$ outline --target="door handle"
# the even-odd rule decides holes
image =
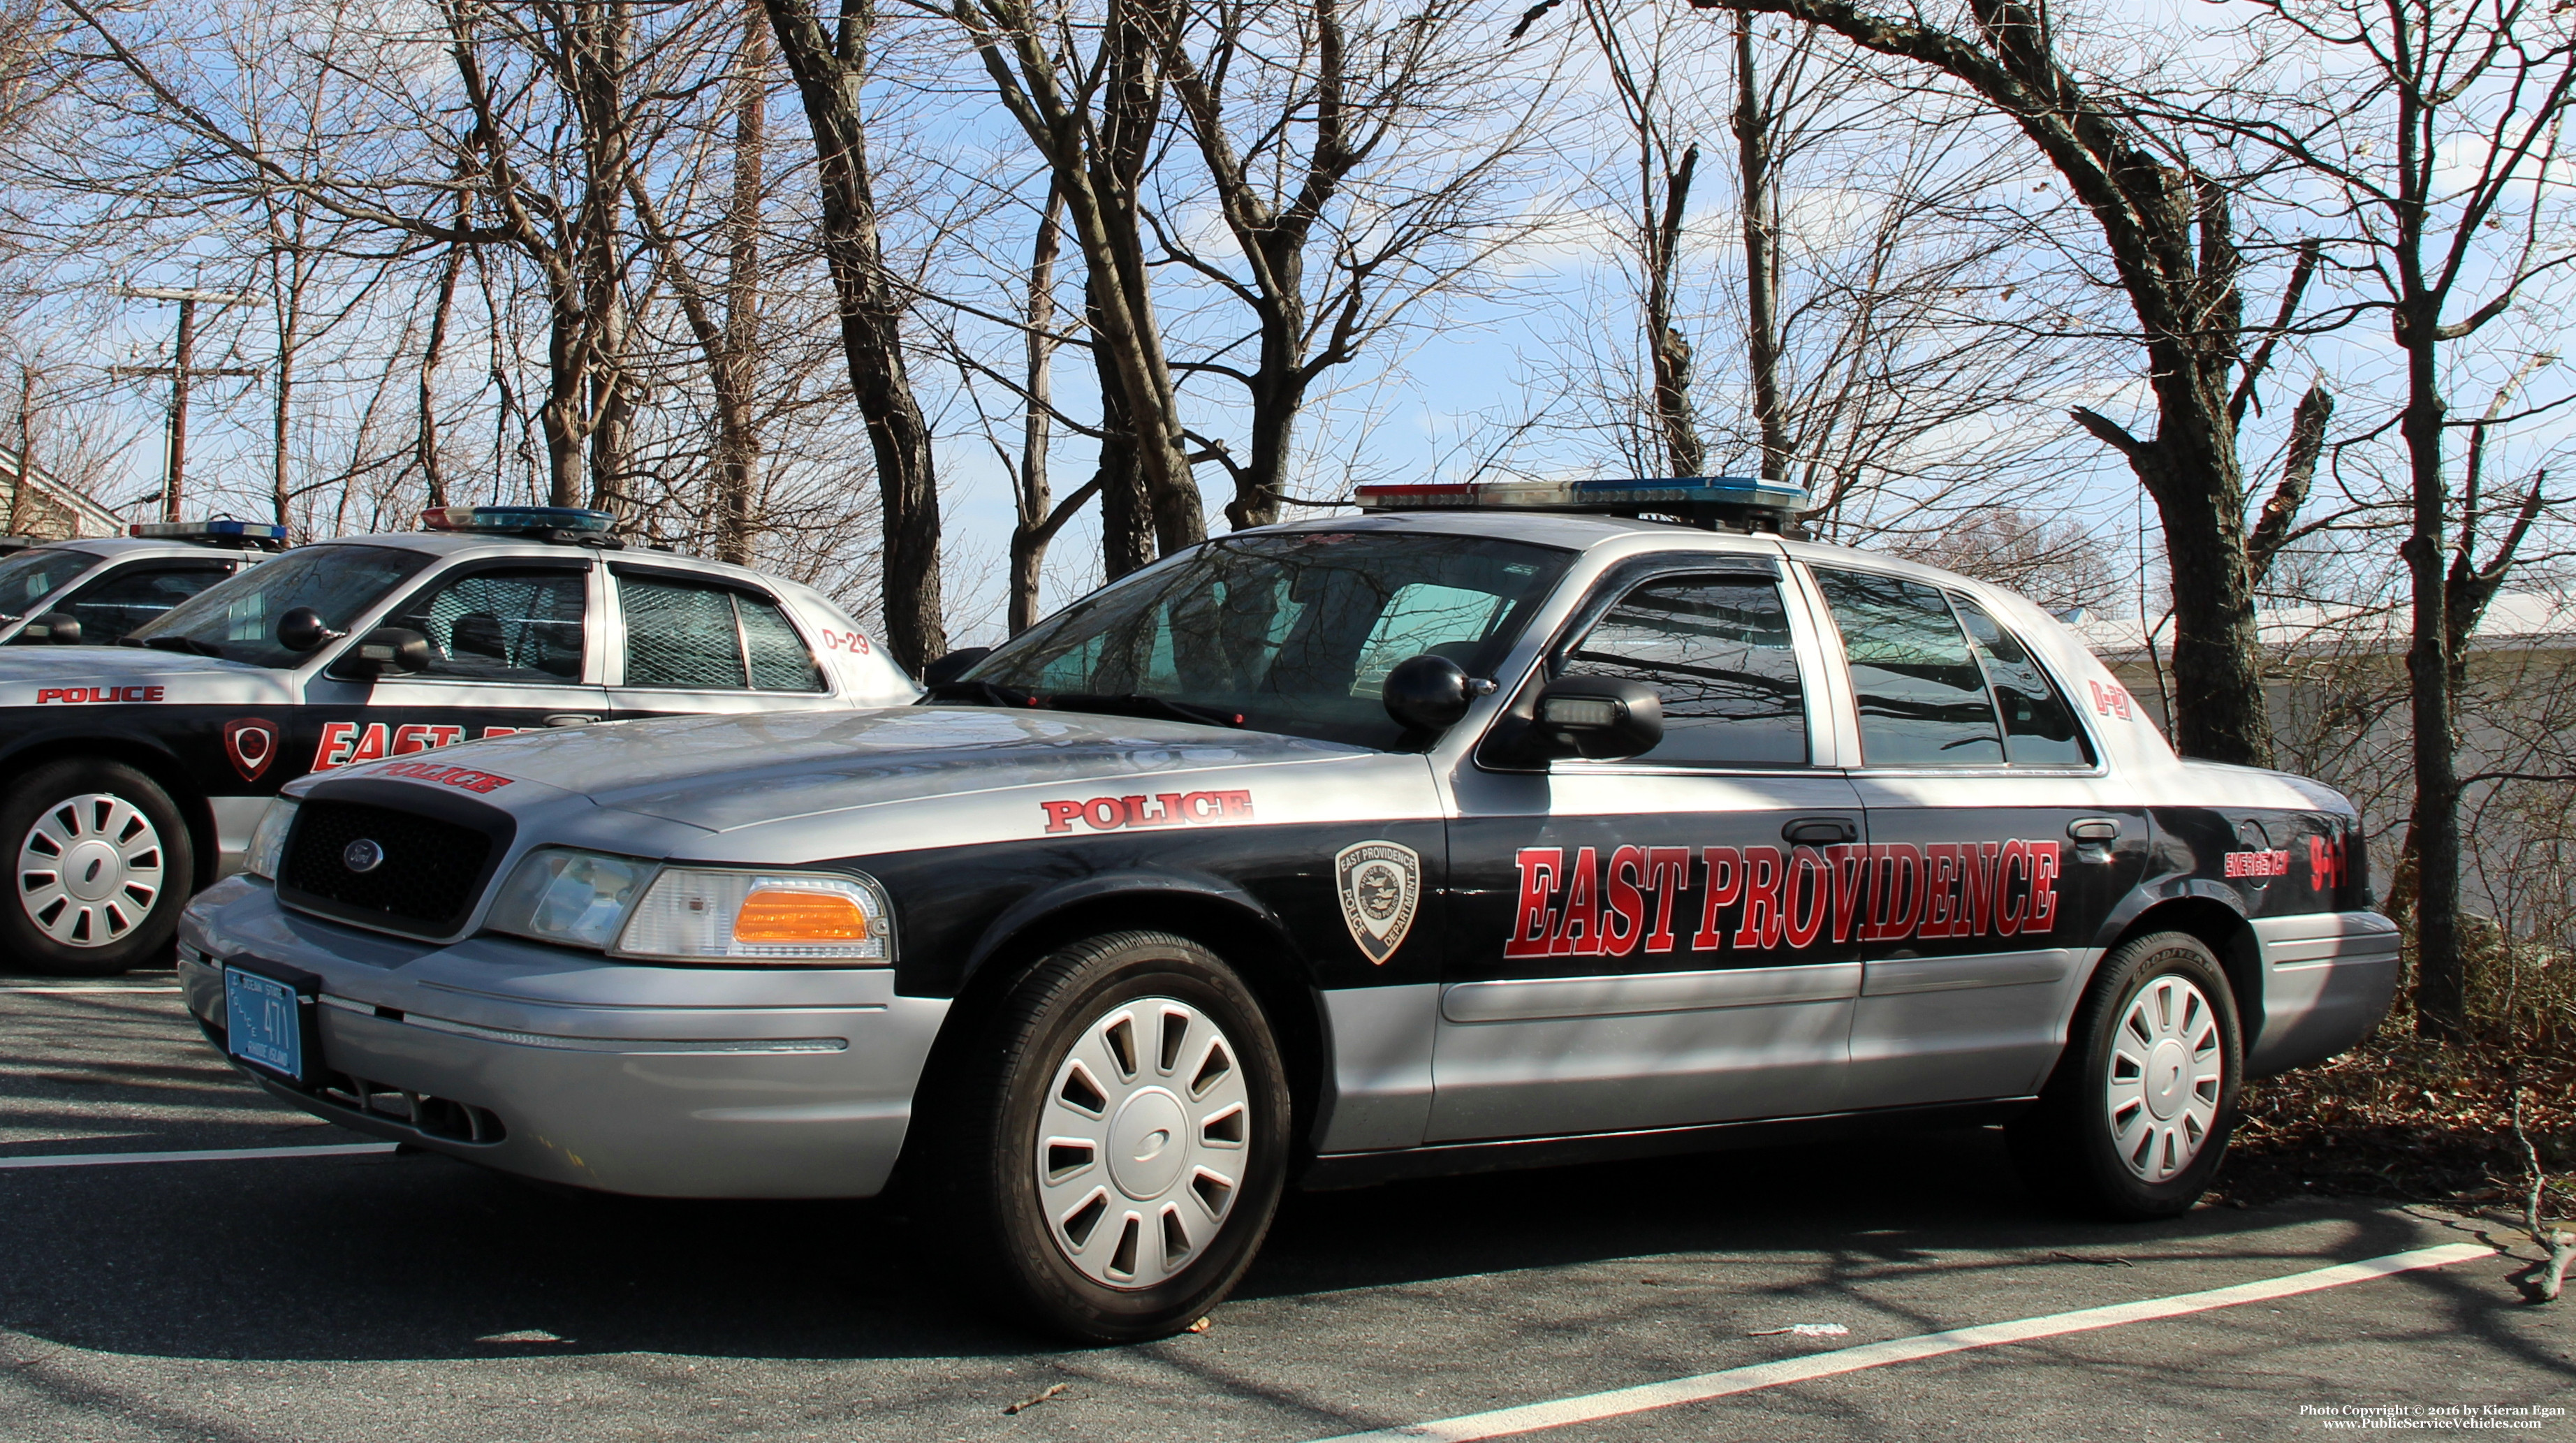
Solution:
[[[547,715],[544,719],[544,725],[550,728],[581,726],[599,721],[599,715],[590,714],[558,713]]]
[[[2121,834],[2122,826],[2116,818],[2078,818],[2068,824],[2067,836],[2080,843],[2100,843],[2115,840]]]
[[[1839,817],[1806,817],[1789,820],[1782,828],[1781,834],[1786,841],[1796,844],[1848,843],[1857,840],[1858,827],[1850,819]]]

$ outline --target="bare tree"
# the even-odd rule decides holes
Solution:
[[[2134,111],[2086,86],[2059,58],[2049,14],[2017,0],[1969,0],[1973,29],[1964,33],[1871,11],[1845,0],[1691,0],[1695,6],[1775,13],[1834,32],[1864,49],[1921,64],[1952,78],[2020,127],[2092,213],[2138,324],[2159,419],[2155,435],[2143,439],[2091,408],[2077,408],[2074,419],[2124,457],[2157,505],[2172,571],[2192,584],[2176,588],[2177,742],[2187,754],[2262,765],[2272,754],[2256,652],[2253,578],[2245,545],[2246,495],[2228,398],[2250,374],[2238,285],[2243,262],[2225,186],[2194,169],[2173,137],[2145,135]]]
[[[1025,0],[956,0],[945,12],[972,42],[1001,102],[1046,166],[1085,266],[1087,308],[1111,421],[1104,429],[1129,444],[1158,547],[1165,555],[1205,539],[1205,521],[1173,373],[1153,299],[1139,181],[1160,115],[1163,79],[1148,22],[1124,0],[1112,0],[1092,28],[1095,42],[1086,48],[1069,5],[1051,5],[1043,14]],[[1104,481],[1104,520],[1114,548],[1121,509],[1119,487]],[[1104,447],[1104,474],[1116,458]]]
[[[2416,999],[2421,1030],[2435,1037],[2456,1037],[2463,1026],[2464,969],[2459,942],[2460,808],[2456,700],[2463,653],[2481,611],[2504,581],[2545,504],[2545,471],[2523,478],[2500,506],[2486,493],[2489,437],[2505,422],[2576,399],[2566,395],[2536,407],[2514,395],[2555,349],[2538,348],[2497,387],[2492,405],[2474,421],[2451,418],[2449,394],[2463,341],[2490,345],[2518,302],[2576,262],[2563,201],[2561,134],[2576,93],[2576,39],[2556,12],[2517,0],[2444,5],[2425,0],[2338,0],[2319,5],[2266,3],[2265,27],[2303,43],[2335,84],[2264,107],[2239,107],[2202,123],[2264,143],[2334,190],[2348,233],[2333,238],[2370,311],[2384,312],[2406,372],[2396,422],[2406,453],[2404,560],[2412,594],[2412,644],[2408,655],[2415,797],[2407,844],[2419,966]],[[2449,455],[2459,431],[2467,431],[2466,471],[2455,490]],[[2503,531],[2481,555],[2481,526],[2500,517]]]
[[[887,270],[868,150],[868,116],[862,101],[875,15],[871,0],[845,0],[829,33],[808,0],[763,0],[774,32],[800,93],[816,147],[826,257],[835,289],[851,386],[867,425],[877,467],[882,519],[882,618],[886,643],[897,662],[914,672],[948,650],[943,605],[938,481],[930,430],[912,386],[902,329],[906,307]]]

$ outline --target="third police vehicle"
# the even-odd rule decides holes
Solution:
[[[356,537],[294,548],[194,594],[137,627],[101,622],[86,587],[26,623],[54,630],[53,644],[0,648],[0,840],[15,865],[0,910],[0,956],[58,974],[109,974],[166,954],[186,896],[229,872],[268,798],[291,779],[424,752],[464,740],[634,716],[890,705],[910,700],[918,690],[839,607],[813,589],[744,568],[616,545],[604,513],[539,508],[457,507],[428,512],[422,532]],[[217,564],[214,554],[152,561],[152,567]],[[0,582],[15,568],[49,547],[0,561]]]
[[[746,1198],[871,1196],[899,1179],[957,1239],[942,1253],[1028,1313],[1084,1339],[1145,1338],[1188,1326],[1243,1274],[1288,1183],[1323,1186],[1888,1126],[2004,1122],[2031,1182],[2080,1208],[2134,1219],[2186,1209],[2219,1165],[2243,1080],[2331,1056],[2378,1021],[2396,976],[2394,929],[2373,910],[2353,807],[2297,776],[2181,761],[2104,668],[2038,607],[1970,577],[1780,535],[1797,495],[1702,480],[1364,489],[1369,514],[1229,534],[1119,580],[981,657],[951,660],[918,706],[662,721],[509,737],[299,780],[262,819],[243,874],[196,899],[182,919],[181,978],[209,1038],[280,1097],[350,1126],[535,1179],[623,1193]]]

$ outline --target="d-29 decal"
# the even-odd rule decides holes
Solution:
[[[2015,838],[1997,841],[1796,846],[1620,847],[1602,848],[1525,847],[1516,853],[1520,892],[1505,957],[1604,956],[1668,953],[1686,941],[1691,953],[1806,948],[1828,937],[1834,944],[1941,938],[2045,936],[2057,928],[2061,848],[2056,840]]]

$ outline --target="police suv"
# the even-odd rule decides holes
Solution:
[[[284,547],[285,528],[268,524],[217,520],[133,524],[127,536],[33,544],[0,558],[0,644],[110,644],[199,593],[266,559]]]
[[[672,720],[509,737],[299,781],[261,820],[244,871],[186,909],[180,964],[189,1004],[216,1045],[279,1096],[346,1125],[531,1178],[629,1194],[748,1198],[872,1196],[901,1178],[961,1240],[948,1252],[1029,1315],[1090,1340],[1150,1338],[1199,1318],[1247,1268],[1283,1188],[1703,1148],[1880,1126],[2003,1123],[2033,1184],[2094,1213],[2153,1218],[2189,1207],[2220,1161],[2242,1080],[2331,1056],[2377,1023],[2396,975],[2395,933],[2373,910],[2353,808],[2296,776],[2180,761],[2099,663],[2031,603],[1967,577],[1779,534],[1797,494],[1703,478],[1685,482],[1367,488],[1368,515],[1233,533],[1119,580],[955,672],[913,707]]]
[[[424,532],[351,538],[295,548],[195,594],[108,645],[123,623],[91,624],[91,589],[76,579],[33,620],[57,645],[0,648],[0,841],[17,863],[0,918],[0,955],[53,973],[105,975],[166,953],[185,897],[230,872],[261,811],[283,782],[484,737],[633,716],[899,705],[919,690],[835,604],[811,589],[734,566],[616,547],[604,513],[488,507],[431,511]],[[224,553],[188,553],[150,567],[224,564]],[[0,561],[0,585],[21,565],[61,548],[43,548]],[[145,563],[113,560],[106,585]]]

